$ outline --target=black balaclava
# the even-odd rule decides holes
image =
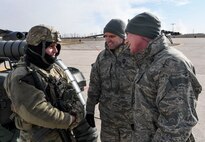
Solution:
[[[45,53],[45,49],[53,42],[41,42],[40,44],[36,46],[30,45],[28,45],[28,47],[26,51],[26,62],[29,66],[29,63],[31,63],[35,65],[40,68],[47,70],[51,69],[52,66],[60,52],[61,47],[60,44],[57,44],[58,53],[57,53],[55,57],[53,57]]]

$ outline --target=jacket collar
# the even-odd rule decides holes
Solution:
[[[125,44],[118,45],[120,46],[118,47],[112,51],[111,51],[106,43],[105,44],[105,50],[106,50],[108,54],[116,55],[117,56],[120,54],[124,51],[128,49],[128,46]]]
[[[147,47],[144,51],[136,54],[134,56],[137,63],[137,64],[141,64],[146,61],[148,60],[152,60],[155,55],[164,49],[168,47],[167,43],[165,41],[165,37],[162,35],[159,36],[153,40],[150,41]]]

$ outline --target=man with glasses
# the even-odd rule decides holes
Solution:
[[[132,120],[131,97],[131,85],[133,81],[136,74],[135,71],[136,71],[134,61],[130,53],[129,49],[125,43],[125,24],[122,20],[118,19],[113,19],[108,22],[104,29],[105,49],[99,53],[95,63],[92,66],[90,77],[90,81],[88,93],[87,106],[86,108],[87,112],[86,118],[91,127],[95,127],[94,115],[95,109],[95,105],[99,103],[99,107],[101,122],[101,142],[121,142],[119,141],[127,142],[131,142],[132,130],[133,123]]]

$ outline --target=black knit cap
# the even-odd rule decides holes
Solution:
[[[138,15],[137,15],[128,22],[127,26],[125,31],[130,33],[139,35],[147,37],[151,39],[153,39],[157,37],[159,34],[160,36],[161,23],[157,17],[149,13],[145,12],[143,13],[142,13]]]
[[[124,39],[125,37],[125,24],[122,20],[118,19],[113,19],[109,21],[105,27],[103,32],[106,33],[104,32],[109,32],[119,36],[120,37]]]

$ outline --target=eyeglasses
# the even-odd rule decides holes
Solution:
[[[105,35],[102,37],[107,38],[115,38],[117,36],[115,35]]]

